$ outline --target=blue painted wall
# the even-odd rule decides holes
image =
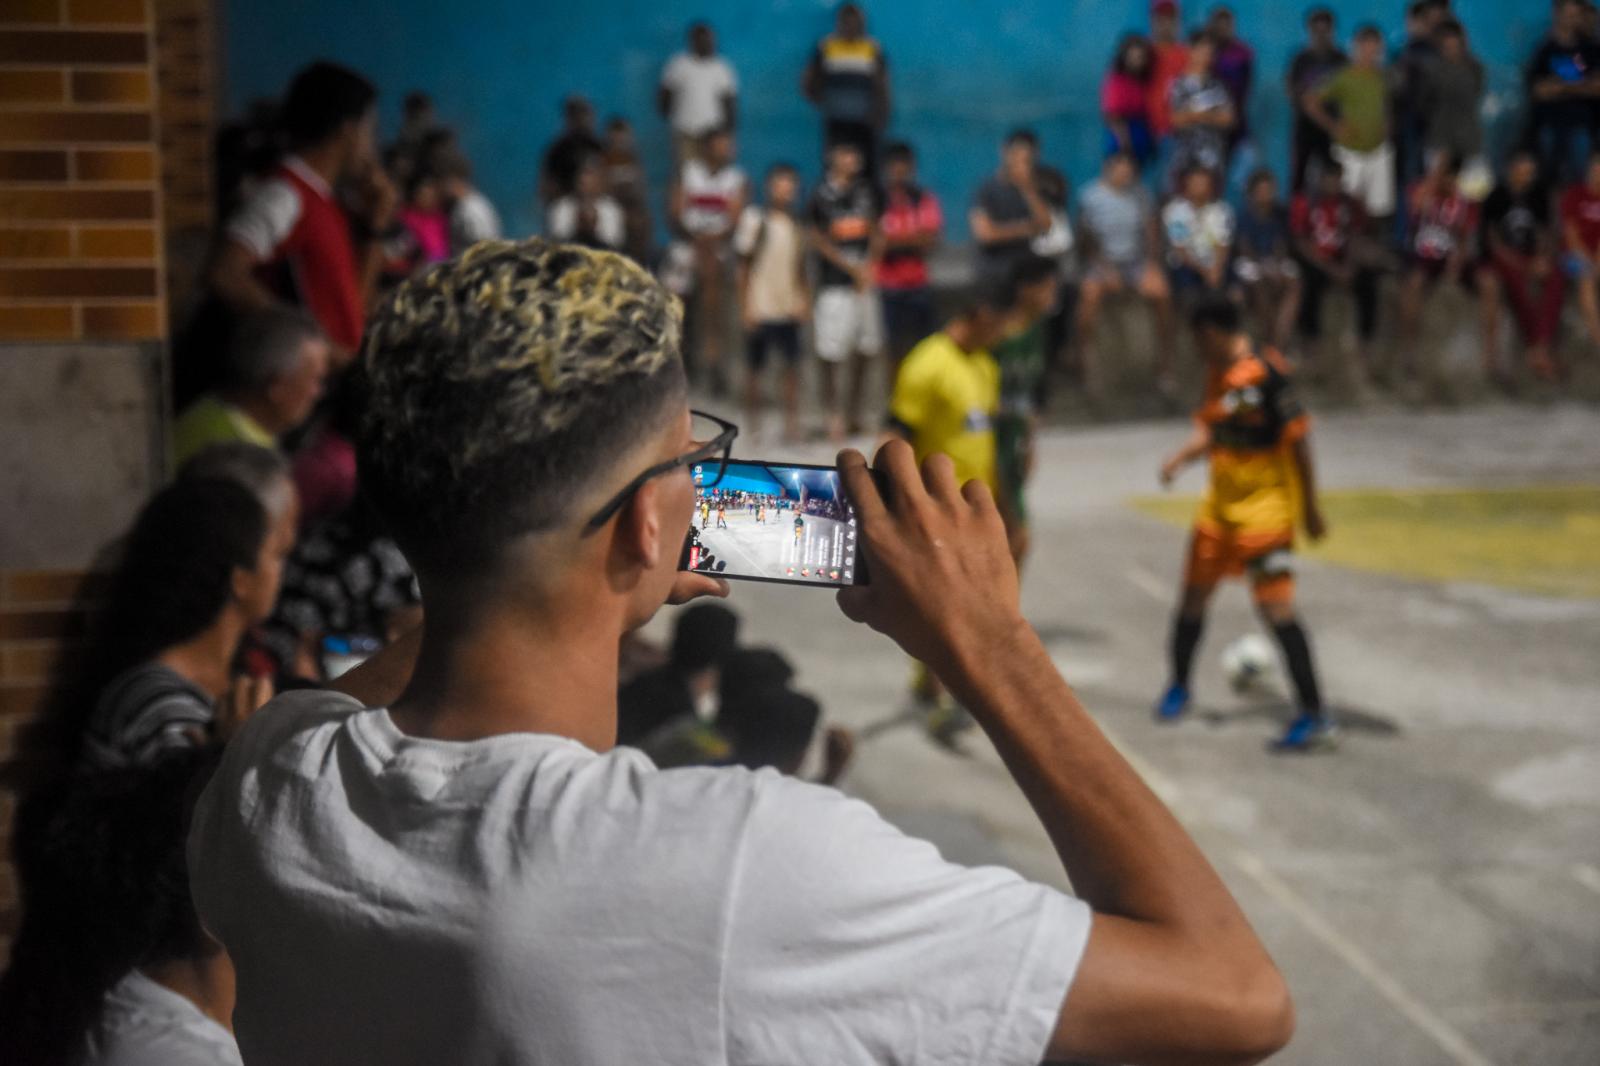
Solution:
[[[681,44],[685,25],[696,16],[710,18],[742,80],[741,158],[755,175],[776,159],[792,159],[812,175],[820,150],[819,123],[797,86],[811,43],[831,26],[833,0],[703,0],[695,4],[639,0],[534,0],[515,3],[498,0],[228,0],[225,10],[227,98],[232,107],[278,92],[298,66],[312,57],[333,58],[363,70],[381,86],[384,129],[393,130],[403,92],[416,87],[432,93],[444,118],[458,128],[484,190],[501,209],[513,234],[537,231],[533,186],[543,146],[558,125],[558,102],[568,91],[589,94],[603,117],[616,112],[633,117],[649,167],[658,209],[667,174],[668,136],[652,101],[660,66]],[[1096,171],[1101,140],[1097,86],[1119,33],[1148,26],[1144,0],[866,0],[870,29],[888,48],[895,100],[892,134],[910,139],[920,150],[924,180],[945,199],[953,238],[965,237],[964,208],[974,187],[995,165],[998,138],[1011,126],[1031,125],[1041,134],[1045,155],[1080,185]],[[1473,46],[1491,70],[1486,115],[1496,136],[1503,139],[1521,103],[1519,67],[1547,29],[1547,0],[1472,0],[1456,4]],[[1281,171],[1287,158],[1288,101],[1280,78],[1301,37],[1300,3],[1242,0],[1233,4],[1242,34],[1257,50],[1257,85],[1249,112],[1269,162]],[[1375,20],[1397,41],[1401,34],[1403,0],[1333,0],[1343,36],[1360,21]],[[1201,19],[1210,5],[1188,3],[1185,21]]]

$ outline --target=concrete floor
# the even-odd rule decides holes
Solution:
[[[1288,708],[1280,691],[1235,697],[1217,663],[1224,643],[1256,628],[1243,587],[1226,588],[1215,603],[1196,681],[1199,712],[1177,726],[1156,726],[1148,710],[1164,681],[1166,629],[1185,533],[1134,512],[1125,499],[1154,491],[1157,461],[1187,430],[1177,421],[1048,433],[1043,441],[1034,500],[1037,545],[1025,577],[1025,609],[1067,678],[1131,761],[1185,821],[1236,893],[1287,975],[1300,1012],[1298,1037],[1274,1062],[1301,1064],[1591,1064],[1600,1060],[1600,600],[1544,599],[1478,586],[1430,584],[1307,563],[1300,594],[1329,700],[1345,714],[1346,742],[1334,755],[1280,758],[1263,750]],[[1314,433],[1324,484],[1332,488],[1600,483],[1600,411],[1560,405],[1544,409],[1495,407],[1462,414],[1348,413],[1320,418]],[[864,740],[844,786],[960,862],[998,862],[1050,883],[1066,884],[1044,833],[990,746],[973,736],[965,758],[934,747],[914,728],[896,725]],[[782,648],[832,720],[860,728],[891,718],[903,705],[909,666],[888,641],[846,622],[825,592],[744,583],[734,590],[748,640]],[[826,460],[824,448],[760,457]],[[1202,475],[1194,470],[1180,487],[1198,491]]]

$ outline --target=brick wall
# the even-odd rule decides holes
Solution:
[[[0,0],[0,502],[0,771],[27,755],[31,725],[54,658],[82,621],[74,606],[95,546],[113,537],[158,478],[161,465],[161,342],[166,334],[162,185],[184,183],[163,169],[157,103],[193,137],[194,104],[183,95],[158,93],[153,0]],[[8,862],[0,862],[0,958],[16,921],[14,880]],[[0,860],[8,856],[12,797],[0,790]],[[191,39],[179,29],[171,37],[174,66],[189,64]]]
[[[149,0],[5,0],[0,6],[0,338],[14,340],[151,340],[165,336],[164,290],[153,29]]]
[[[155,59],[158,89],[156,98],[161,159],[161,194],[165,244],[167,304],[170,323],[182,323],[195,298],[214,211],[212,154],[215,88],[212,4],[207,0],[154,0]]]

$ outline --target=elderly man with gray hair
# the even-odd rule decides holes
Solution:
[[[275,308],[254,313],[240,324],[221,362],[218,386],[192,403],[179,417],[173,429],[174,463],[180,465],[214,443],[238,442],[276,448],[280,437],[307,421],[322,391],[332,350],[316,321],[298,309]]]

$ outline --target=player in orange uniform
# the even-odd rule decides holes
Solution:
[[[1292,551],[1297,518],[1313,540],[1322,538],[1326,528],[1319,509],[1308,438],[1309,422],[1280,354],[1270,349],[1257,349],[1241,328],[1241,313],[1235,304],[1220,297],[1202,302],[1191,315],[1198,348],[1208,365],[1205,403],[1196,414],[1196,433],[1161,466],[1161,483],[1168,484],[1187,465],[1208,455],[1211,480],[1193,526],[1182,596],[1171,635],[1172,682],[1155,711],[1161,721],[1175,721],[1188,710],[1191,664],[1202,633],[1205,610],[1217,583],[1225,577],[1248,574],[1258,612],[1281,646],[1299,710],[1277,746],[1300,751],[1334,744],[1337,727],[1323,709],[1309,643],[1295,611]]]

